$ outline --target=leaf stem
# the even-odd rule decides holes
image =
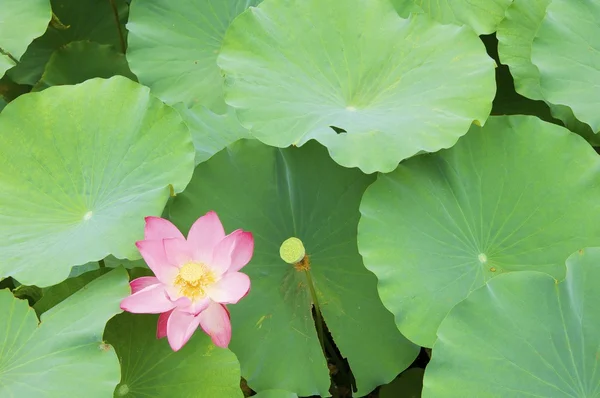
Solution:
[[[306,277],[314,307],[315,307],[316,321],[317,332],[318,336],[324,355],[328,355],[325,346],[325,338],[323,326],[323,320],[316,291],[314,287],[311,275],[310,270],[306,269],[305,272]]]
[[[105,259],[102,259],[98,261],[99,267],[101,268],[105,268],[106,266],[104,260]]]
[[[16,64],[20,63],[19,62],[10,52],[3,50],[5,49],[0,48],[0,54],[2,54],[6,56],[10,59]]]
[[[121,25],[120,23],[118,10],[114,0],[109,0],[113,13],[118,32],[121,48],[122,53],[125,54],[126,52],[126,45]]]

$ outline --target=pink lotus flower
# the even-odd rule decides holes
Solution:
[[[211,211],[197,220],[192,226],[186,239],[170,221],[157,217],[146,217],[145,239],[136,243],[138,249],[155,276],[138,278],[130,282],[132,294],[121,301],[121,309],[133,313],[142,313],[161,314],[158,321],[157,338],[167,337],[169,344],[174,351],[178,351],[189,339],[199,326],[210,336],[215,345],[226,348],[231,340],[231,325],[228,311],[225,304],[235,304],[248,293],[250,286],[249,276],[238,271],[248,263],[253,255],[254,243],[252,234],[239,229],[226,236],[222,225],[216,213]]]

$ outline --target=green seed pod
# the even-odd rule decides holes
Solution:
[[[305,249],[301,240],[295,237],[291,237],[286,240],[281,244],[280,249],[280,257],[287,263],[292,265],[297,263],[301,261],[305,256]]]

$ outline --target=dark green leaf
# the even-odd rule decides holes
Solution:
[[[105,78],[109,78],[115,75],[121,75],[136,81],[135,75],[130,71],[124,54],[119,52],[112,45],[102,45],[94,42],[84,41],[75,41],[61,47],[54,52],[47,63],[43,74],[40,80],[33,88],[34,91],[40,91],[48,87],[58,85],[70,85],[77,84],[96,77]]]
[[[317,394],[327,395],[329,387],[328,369],[319,344],[312,315],[312,302],[305,274],[281,260],[279,252],[281,242],[293,236],[302,240],[310,259],[312,277],[324,319],[342,355],[347,358],[357,382],[358,396],[366,394],[377,386],[388,382],[411,363],[418,353],[418,348],[407,341],[396,329],[391,315],[382,305],[377,295],[375,277],[364,268],[356,244],[359,201],[364,190],[373,180],[374,176],[367,176],[354,169],[343,168],[330,159],[325,148],[315,143],[310,143],[301,148],[276,149],[255,141],[241,140],[199,165],[188,188],[174,199],[170,212],[172,220],[183,230],[187,230],[198,217],[210,210],[216,210],[228,231],[239,228],[253,232],[255,242],[255,254],[250,264],[242,270],[251,276],[252,286],[249,295],[237,304],[230,306],[233,335],[230,347],[240,359],[243,376],[253,390],[284,389],[302,396]]]

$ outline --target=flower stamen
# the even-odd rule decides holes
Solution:
[[[205,264],[199,263],[188,263],[181,267],[177,276],[174,281],[174,285],[180,287],[180,294],[187,297],[192,300],[203,298],[206,294],[206,289],[217,281],[214,274]]]

